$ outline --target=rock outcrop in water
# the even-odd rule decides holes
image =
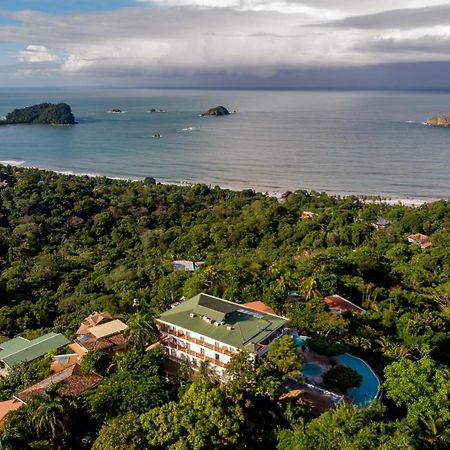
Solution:
[[[212,108],[201,115],[204,116],[220,116],[229,115],[230,113],[227,108],[226,108],[223,106],[219,106]]]
[[[71,107],[67,104],[63,103],[56,104],[46,103],[42,103],[31,106],[14,110],[6,115],[6,120],[0,122],[2,124],[41,124],[62,125],[75,124],[75,118],[71,111]]]
[[[426,124],[432,126],[446,127],[450,127],[450,115],[436,115],[426,121]]]

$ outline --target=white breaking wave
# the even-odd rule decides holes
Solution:
[[[423,125],[427,125],[427,123],[425,122],[420,121],[416,121],[408,120],[409,121],[405,121],[404,123],[411,124]]]
[[[116,114],[124,114],[129,112],[127,111],[123,111],[125,110],[119,111],[115,111],[109,110],[111,111],[107,111],[107,113]]]
[[[17,166],[21,166],[25,164],[25,161],[15,160],[0,160],[0,164],[5,165]]]
[[[177,132],[180,132],[178,133],[184,132],[188,132],[197,130],[197,127],[185,127],[187,128],[183,128]]]

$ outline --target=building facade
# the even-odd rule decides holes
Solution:
[[[247,351],[252,359],[256,360],[263,356],[267,351],[271,342],[282,335],[287,319],[270,313],[260,311],[229,301],[205,294],[200,294],[190,299],[182,302],[158,316],[156,320],[161,337],[161,342],[168,358],[177,362],[190,361],[192,368],[197,371],[203,361],[208,361],[211,368],[221,380],[227,380],[226,365],[234,354],[240,351]]]

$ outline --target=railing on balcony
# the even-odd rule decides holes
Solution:
[[[203,340],[197,339],[192,337],[181,331],[170,331],[166,328],[161,327],[160,332],[165,336],[169,335],[170,336],[175,336],[187,341],[209,349],[214,351],[231,357],[234,354],[228,350],[226,347],[216,346],[208,343]]]
[[[163,342],[165,346],[175,349],[204,361],[209,361],[215,365],[222,367],[225,367],[226,363],[217,359],[209,357],[206,355],[199,353],[180,345],[170,341],[170,339],[163,339]]]

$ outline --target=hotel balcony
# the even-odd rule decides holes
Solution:
[[[193,356],[201,360],[210,362],[214,365],[224,367],[227,365],[224,362],[214,358],[212,358],[204,354],[199,353],[189,349],[185,346],[172,342],[169,337],[165,337],[162,341],[162,344],[167,348],[172,348],[182,352],[183,353]]]
[[[184,332],[180,331],[174,332],[176,331],[170,331],[166,328],[161,327],[159,331],[162,333],[163,338],[167,336],[172,336],[177,337],[184,340],[188,342],[194,343],[202,347],[207,348],[211,350],[231,357],[234,353],[230,352],[228,348],[221,346],[216,346],[208,343],[203,340],[198,339],[188,336]]]

